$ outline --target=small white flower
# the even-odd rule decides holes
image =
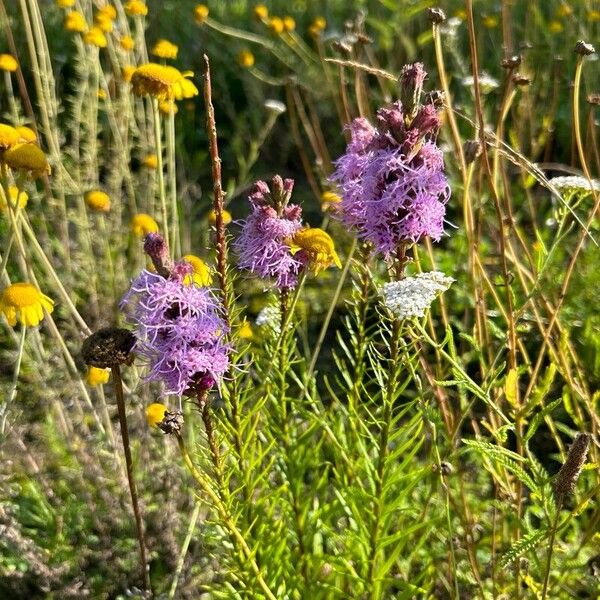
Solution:
[[[258,327],[265,327],[271,330],[273,334],[279,335],[281,330],[280,315],[280,311],[278,307],[274,305],[268,305],[262,309],[257,316],[255,322]]]
[[[589,192],[593,190],[600,190],[600,182],[596,180],[592,180],[592,184],[590,186],[590,182],[587,178],[579,176],[560,176],[550,179],[549,181],[555,188],[561,192]]]
[[[399,281],[384,284],[382,291],[384,305],[397,317],[401,319],[424,316],[426,311],[437,296],[449,288],[454,279],[438,271],[422,273],[413,276],[407,277]]]

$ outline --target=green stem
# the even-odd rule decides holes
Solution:
[[[261,588],[269,600],[278,600],[275,596],[264,579],[254,557],[254,554],[247,544],[242,534],[236,526],[226,507],[218,496],[214,491],[205,476],[198,471],[193,463],[186,447],[183,439],[180,434],[176,433],[177,442],[184,462],[190,473],[200,488],[211,500],[220,517],[247,560]]]

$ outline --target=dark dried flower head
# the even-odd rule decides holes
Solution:
[[[518,86],[525,86],[530,84],[531,82],[531,78],[521,73],[515,73],[512,78],[512,81]]]
[[[402,70],[400,77],[401,97],[402,105],[406,114],[410,117],[413,118],[420,105],[423,86],[427,74],[422,63],[416,63],[405,65]]]
[[[502,59],[501,64],[502,68],[509,70],[515,69],[520,65],[522,61],[522,57],[519,55],[515,55]]]
[[[144,240],[144,251],[150,258],[157,272],[164,277],[168,277],[170,272],[169,249],[163,236],[159,232],[149,233]]]
[[[429,8],[428,13],[429,18],[432,24],[438,25],[446,20],[446,14],[441,8],[437,7],[432,7],[434,8]]]
[[[579,40],[575,46],[575,53],[579,54],[582,56],[588,56],[596,52],[595,48],[592,44],[588,43],[583,40]]]
[[[123,364],[131,364],[133,359],[132,350],[137,340],[131,331],[122,328],[112,327],[107,327],[99,330],[91,335],[83,341],[81,352],[84,361],[87,365],[99,368],[111,368]]]
[[[589,447],[591,438],[590,434],[584,433],[578,433],[568,452],[565,462],[557,474],[554,484],[554,492],[556,500],[559,502],[563,500],[573,493],[575,486],[587,457]]]
[[[169,434],[180,433],[182,429],[184,421],[183,413],[180,411],[175,411],[171,412],[167,411],[164,416],[163,420],[157,425],[165,434]]]
[[[445,99],[445,93],[441,90],[432,90],[424,94],[424,104],[432,104],[435,108],[439,109],[443,108]]]
[[[480,156],[482,152],[482,148],[481,143],[477,140],[466,140],[463,145],[463,151],[465,158],[466,163],[469,164],[473,162]]]

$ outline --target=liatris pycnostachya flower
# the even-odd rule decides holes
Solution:
[[[133,282],[130,289],[121,301],[121,307],[126,313],[128,321],[135,326],[134,332],[137,339],[136,354],[147,360],[150,370],[147,376],[147,381],[162,381],[166,392],[181,396],[203,392],[220,383],[229,366],[229,356],[230,348],[225,341],[227,331],[220,304],[209,288],[196,286],[190,278],[194,269],[188,263],[177,263],[167,277],[144,270]]]
[[[337,215],[347,225],[355,229],[359,236],[371,242],[376,250],[387,258],[396,252],[401,244],[415,243],[427,235],[438,242],[442,235],[446,203],[451,193],[444,173],[443,156],[435,141],[440,123],[437,110],[433,104],[421,104],[420,100],[425,72],[420,64],[405,66],[401,80],[403,101],[397,101],[379,110],[377,114],[377,126],[373,125],[363,118],[355,119],[350,127],[351,139],[345,154],[336,161],[336,169],[332,177],[343,195]]]
[[[234,242],[233,246],[238,256],[238,267],[249,271],[262,278],[274,278],[278,289],[291,289],[296,286],[299,272],[304,265],[301,260],[293,256],[289,245],[286,241],[293,237],[295,233],[302,229],[301,208],[297,205],[289,203],[294,183],[291,179],[284,180],[279,176],[275,176],[272,181],[271,188],[263,181],[258,181],[249,199],[253,209],[247,220],[241,222],[242,228],[240,235]]]

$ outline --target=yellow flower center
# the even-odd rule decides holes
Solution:
[[[249,50],[244,50],[239,53],[238,58],[238,62],[241,66],[245,68],[249,68],[253,66],[255,62],[255,58],[253,54]]]
[[[87,29],[87,24],[83,15],[77,11],[71,11],[65,16],[64,25],[65,29],[72,32],[84,33]]]
[[[50,172],[50,168],[44,153],[36,144],[30,143],[22,143],[14,146],[5,152],[4,156],[4,160],[7,166],[14,170],[20,170],[30,172],[33,177],[37,177]]]
[[[154,46],[152,50],[152,54],[160,58],[167,59],[176,59],[178,52],[178,47],[174,44],[167,40],[161,38]]]
[[[102,29],[98,26],[94,26],[84,35],[84,39],[85,43],[91,45],[95,46],[99,48],[105,48],[107,45],[107,40]]]
[[[129,0],[124,7],[127,14],[131,16],[144,16],[148,14],[148,8],[145,3],[140,0]]]
[[[143,160],[143,165],[148,168],[151,169],[156,169],[158,165],[158,159],[156,155],[155,154],[151,154],[146,156]]]
[[[152,403],[147,407],[146,412],[146,416],[147,422],[150,427],[157,427],[163,420],[165,416],[168,411],[167,407],[161,403]]]
[[[232,220],[232,216],[230,212],[226,210],[223,210],[223,221],[224,225],[228,225]],[[216,214],[214,210],[209,211],[208,219],[210,224],[215,225],[216,223]]]
[[[138,237],[144,237],[150,233],[154,233],[158,231],[159,227],[155,220],[149,215],[144,213],[141,213],[134,216],[131,222],[131,228],[134,234]]]
[[[197,24],[202,25],[206,20],[209,14],[209,10],[207,6],[203,4],[200,4],[195,7],[194,12],[194,18]]]
[[[91,209],[102,212],[109,212],[111,205],[110,197],[104,192],[100,190],[91,190],[85,194],[85,199],[86,203]]]
[[[263,4],[259,4],[255,6],[253,10],[255,18],[262,21],[268,18],[268,11],[267,7]]]
[[[16,60],[12,55],[8,54],[0,54],[0,69],[5,71],[12,72],[16,71],[18,67],[18,64]]]
[[[36,287],[28,283],[23,282],[13,284],[6,288],[0,297],[0,312],[4,313],[10,326],[15,326],[18,318],[20,323],[24,326],[37,326],[44,316],[43,309],[50,313],[53,311],[54,302],[48,297],[38,291]]]
[[[317,273],[333,264],[341,269],[341,262],[336,252],[333,240],[326,232],[318,228],[307,228],[296,233],[290,241],[290,247],[292,254],[303,252],[307,255],[309,262],[309,266]]]
[[[127,51],[133,50],[134,46],[134,41],[132,37],[130,36],[125,35],[120,38],[119,43],[121,47],[122,48]]]
[[[91,386],[95,386],[107,383],[109,379],[110,373],[110,369],[105,369],[94,367],[89,367],[86,377],[87,383]]]

